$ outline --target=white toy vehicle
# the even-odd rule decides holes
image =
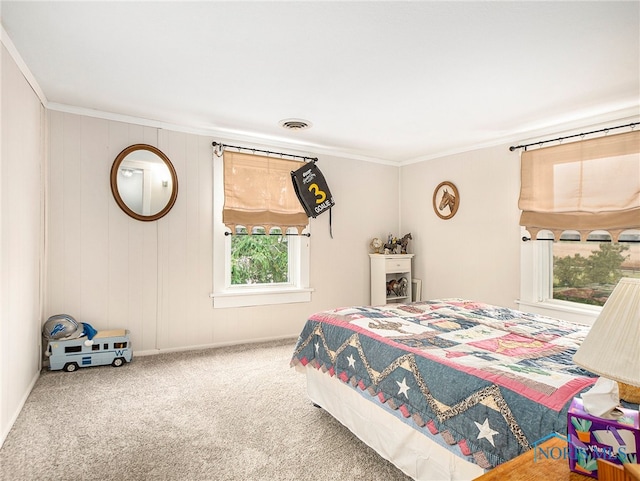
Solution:
[[[74,371],[81,367],[111,364],[114,368],[132,360],[133,354],[128,330],[123,329],[96,331],[89,323],[79,323],[71,316],[67,314],[59,314],[48,318],[43,327],[43,335],[48,342],[45,354],[49,359],[50,370],[64,370],[68,372]]]
[[[93,344],[87,345],[87,337],[66,340],[62,339],[54,339],[49,341],[45,355],[49,357],[49,370],[64,370],[68,372],[74,371],[81,367],[85,367],[110,364],[115,367],[121,366],[126,362],[131,362],[133,355],[128,330],[118,329],[112,330],[98,331],[93,338]]]

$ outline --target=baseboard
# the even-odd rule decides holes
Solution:
[[[40,375],[40,370],[38,370],[25,393],[18,406],[11,418],[5,430],[0,433],[0,448],[2,447],[13,426],[22,410],[32,390]]]
[[[290,340],[293,344],[298,337],[298,333],[291,335],[268,337],[254,339],[196,345],[172,348],[167,348],[139,351],[134,351],[134,356],[147,356],[173,352],[179,352],[206,349],[226,347],[248,344],[255,344],[278,341]],[[0,433],[0,448],[3,444],[18,417],[25,403],[40,375],[40,371],[38,371],[32,380],[16,411],[8,424],[7,428]]]
[[[283,340],[290,340],[294,343],[300,334],[296,333],[296,334],[281,336],[258,338],[254,339],[215,343],[187,346],[171,348],[164,348],[140,351],[134,351],[134,357],[143,356],[155,355],[164,353],[189,351],[206,349],[226,347],[248,344],[257,344],[267,342],[271,342]]]

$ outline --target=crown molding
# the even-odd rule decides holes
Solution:
[[[48,102],[44,93],[34,76],[21,56],[3,26],[2,25],[0,33],[0,40],[18,67],[20,71],[36,94],[44,107],[47,108]]]
[[[312,156],[325,155],[389,165],[398,166],[397,162],[360,155],[303,142],[294,142],[290,140],[272,136],[250,134],[229,129],[198,128],[191,126],[170,123],[162,121],[79,107],[59,103],[49,102],[47,106],[49,110],[133,124],[186,133],[212,137],[212,140],[219,140],[241,142],[248,144],[248,148],[266,146],[273,148],[292,150],[305,156]]]
[[[289,139],[265,135],[259,135],[241,132],[230,129],[199,128],[143,118],[49,102],[46,107],[50,110],[116,121],[174,131],[211,137],[215,140],[233,141],[245,143],[247,147],[267,147],[291,150],[298,154],[306,156],[326,155],[399,167],[492,147],[535,142],[545,137],[573,134],[582,129],[606,128],[611,122],[622,123],[634,121],[640,117],[640,106],[629,107],[561,123],[554,123],[547,126],[518,131],[484,142],[471,144],[461,147],[398,162],[366,156],[303,142],[293,142]]]
[[[562,122],[557,122],[544,126],[531,127],[531,129],[514,132],[486,142],[472,144],[462,147],[441,152],[427,156],[423,156],[403,161],[398,164],[402,166],[464,153],[503,145],[507,146],[517,144],[533,143],[544,140],[544,138],[575,134],[582,130],[605,128],[613,123],[619,124],[632,122],[640,119],[640,105],[634,105],[616,109],[593,115]]]
[[[37,81],[17,50],[4,27],[0,27],[0,40],[46,109],[97,118],[204,136],[209,136],[216,140],[243,142],[257,147],[262,146],[291,150],[306,156],[325,155],[399,167],[487,148],[510,144],[532,143],[545,137],[577,133],[578,129],[606,128],[606,123],[615,122],[636,121],[640,116],[640,105],[636,104],[576,118],[570,120],[550,123],[543,125],[532,126],[528,129],[510,133],[486,142],[476,143],[398,162],[358,154],[338,149],[305,142],[296,142],[281,137],[255,134],[226,129],[201,128],[92,109],[57,103],[48,101]]]

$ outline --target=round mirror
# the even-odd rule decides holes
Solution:
[[[111,189],[115,200],[122,210],[130,216],[140,221],[154,221],[166,215],[175,203],[177,197],[178,185],[175,169],[167,156],[154,146],[143,144],[135,144],[124,149],[116,158],[111,169]]]

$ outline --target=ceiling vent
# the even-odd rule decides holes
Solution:
[[[286,119],[279,122],[282,127],[289,130],[304,130],[310,128],[312,124],[308,121],[300,119]]]

